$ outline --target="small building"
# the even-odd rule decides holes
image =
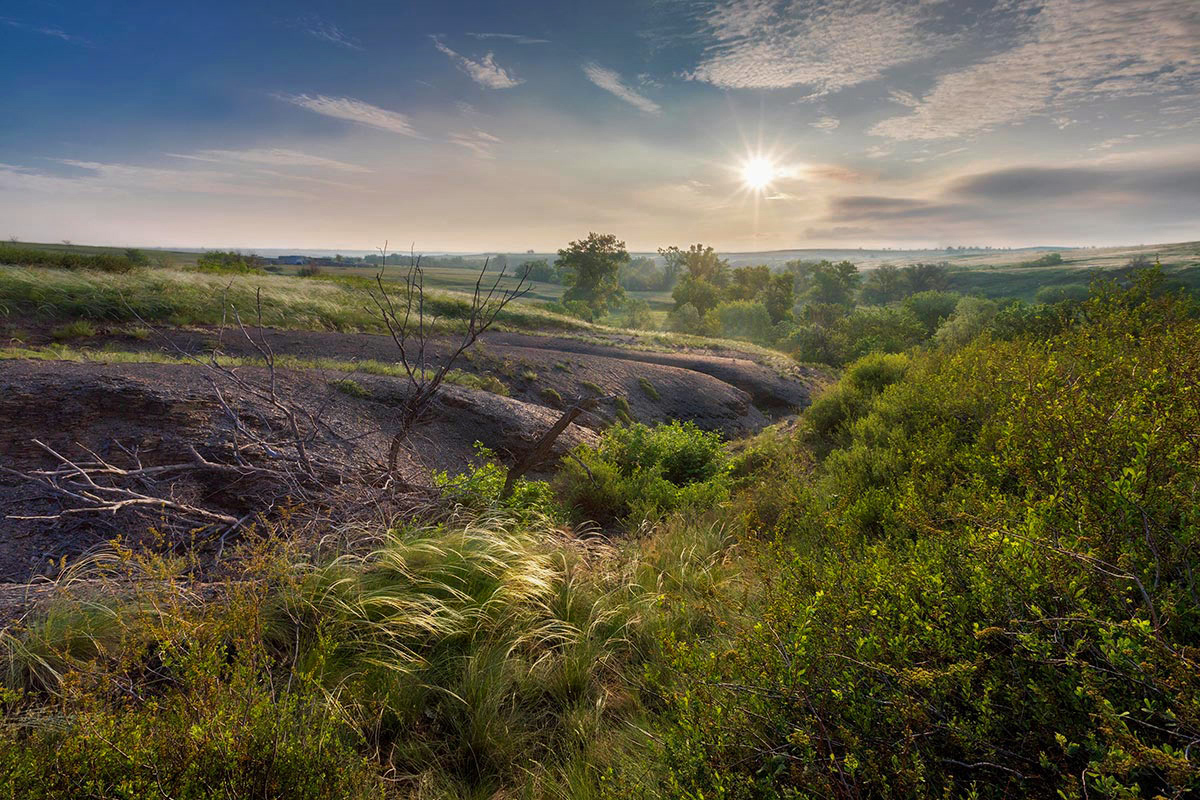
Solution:
[[[276,263],[287,265],[307,265],[309,261],[308,257],[301,255],[286,255],[284,256],[280,256],[276,259]]]

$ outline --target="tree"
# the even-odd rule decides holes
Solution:
[[[806,300],[811,303],[845,306],[851,306],[861,278],[855,265],[848,261],[835,263],[823,261],[813,267],[810,274],[810,286],[806,294]]]
[[[794,302],[794,281],[792,276],[787,274],[776,274],[770,278],[763,292],[763,303],[773,323],[777,324],[791,319]]]
[[[672,293],[677,309],[685,305],[691,305],[702,315],[713,308],[720,302],[721,292],[719,287],[705,279],[687,275],[677,283]]]
[[[912,294],[929,291],[945,291],[948,286],[948,266],[945,262],[940,264],[926,263],[918,263],[905,267],[903,270],[907,293]]]
[[[537,282],[554,283],[559,283],[559,274],[551,264],[544,259],[525,261],[520,269],[528,271],[528,276],[529,280]]]
[[[705,280],[721,288],[727,286],[729,269],[728,262],[720,258],[712,247],[697,243],[692,245],[686,250],[673,246],[658,251],[664,260],[664,273],[671,286],[684,273],[692,278]]]
[[[906,298],[903,305],[908,310],[921,322],[925,329],[927,336],[932,336],[943,321],[953,313],[957,305],[959,297],[957,294],[937,291],[924,291],[912,295]]]
[[[863,281],[861,293],[861,298],[864,302],[877,305],[883,305],[902,299],[905,293],[905,279],[901,270],[893,264],[883,264],[867,274]]]
[[[767,266],[738,267],[732,271],[732,281],[726,293],[727,298],[731,300],[754,300],[763,292],[771,278],[770,271]]]
[[[563,302],[578,301],[586,303],[597,317],[622,303],[625,294],[619,282],[621,268],[631,260],[624,243],[611,234],[599,234],[592,232],[585,239],[572,242],[565,248],[559,250],[556,266],[567,288],[563,295]]]
[[[633,258],[622,270],[620,280],[622,287],[629,291],[647,291],[670,290],[674,284],[675,276],[673,275],[668,279],[666,272],[656,264],[652,258],[644,257]]]

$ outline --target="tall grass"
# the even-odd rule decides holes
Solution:
[[[387,332],[368,295],[366,280],[311,280],[281,276],[245,274],[217,274],[167,269],[141,270],[125,274],[42,268],[0,268],[0,313],[58,319],[83,319],[99,321],[133,321],[137,319],[180,325],[220,323],[228,303],[237,307],[247,323],[254,317],[256,291],[262,290],[263,324],[280,329]],[[516,303],[501,314],[497,324],[520,329],[582,330],[590,327],[575,319]],[[428,293],[425,307],[436,330],[456,330],[471,310],[468,296],[452,293]],[[391,290],[399,294],[403,287],[397,286]]]
[[[484,797],[510,795],[584,797],[597,792],[603,770],[631,748],[631,724],[641,712],[632,689],[673,606],[663,599],[710,596],[729,540],[721,534],[690,540],[683,524],[645,559],[635,551],[573,542],[544,520],[517,521],[496,513],[437,525],[400,527],[385,533],[370,550],[318,560],[281,541],[248,546],[235,577],[197,592],[182,590],[174,567],[120,553],[90,560],[69,572],[41,610],[0,635],[0,702],[6,714],[0,729],[0,795],[74,797],[80,785],[98,797],[233,797],[261,793],[302,797],[377,796],[390,786],[404,796]]]

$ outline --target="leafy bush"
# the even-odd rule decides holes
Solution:
[[[606,522],[623,519],[634,523],[682,507],[709,508],[728,495],[728,464],[719,433],[702,431],[692,423],[673,422],[650,427],[640,423],[609,428],[596,448],[580,447],[574,453],[577,460],[566,460],[557,483],[563,502],[580,517]]]
[[[549,484],[543,481],[533,481],[522,478],[517,480],[509,497],[501,499],[500,495],[507,477],[507,469],[497,462],[495,453],[477,441],[474,446],[477,464],[469,467],[463,474],[452,474],[446,471],[435,471],[432,476],[434,485],[442,490],[444,496],[453,502],[475,511],[482,511],[500,508],[512,513],[517,519],[528,520],[533,517],[552,519],[560,517],[561,513]]]
[[[713,319],[706,324],[708,328],[716,330],[721,336],[761,343],[769,342],[772,325],[771,317],[763,303],[749,300],[735,300],[719,303],[709,314]]]
[[[954,311],[938,330],[934,339],[940,344],[951,347],[961,347],[989,328],[997,312],[997,305],[995,301],[977,297],[964,297],[959,299]]]
[[[1183,797],[1200,789],[1200,768],[1188,746],[1200,733],[1200,675],[1195,666],[1200,619],[1193,580],[1200,530],[1195,494],[1200,482],[1200,454],[1194,433],[1200,426],[1200,326],[1193,306],[1142,283],[1129,293],[1106,288],[1085,304],[1082,317],[1048,340],[1023,335],[1006,342],[980,336],[959,349],[915,354],[897,381],[900,362],[848,370],[838,393],[888,387],[858,401],[840,425],[845,437],[808,475],[771,453],[736,506],[772,514],[747,524],[768,526],[777,543],[762,548],[763,591],[745,604],[735,637],[712,644],[663,636],[670,667],[648,672],[652,690],[665,700],[656,731],[649,796],[998,798]],[[614,797],[640,787],[618,784]]]

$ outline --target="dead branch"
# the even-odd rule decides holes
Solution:
[[[389,472],[395,472],[401,448],[416,423],[428,409],[445,379],[459,358],[489,329],[506,306],[528,292],[529,266],[518,276],[516,286],[501,289],[508,265],[504,264],[489,285],[485,284],[491,259],[485,259],[474,286],[463,334],[450,354],[431,369],[430,348],[437,320],[426,313],[426,301],[420,257],[413,254],[403,280],[403,298],[394,300],[383,279],[387,256],[386,245],[381,250],[383,263],[376,277],[376,289],[369,292],[378,313],[400,353],[400,360],[410,385],[410,393],[406,400],[398,429],[391,440],[387,462]]]
[[[580,398],[562,413],[560,417],[508,471],[498,499],[502,500],[507,499],[512,493],[518,480],[531,470],[544,463],[550,458],[555,443],[559,437],[576,418],[584,412],[594,409],[600,398]]]

